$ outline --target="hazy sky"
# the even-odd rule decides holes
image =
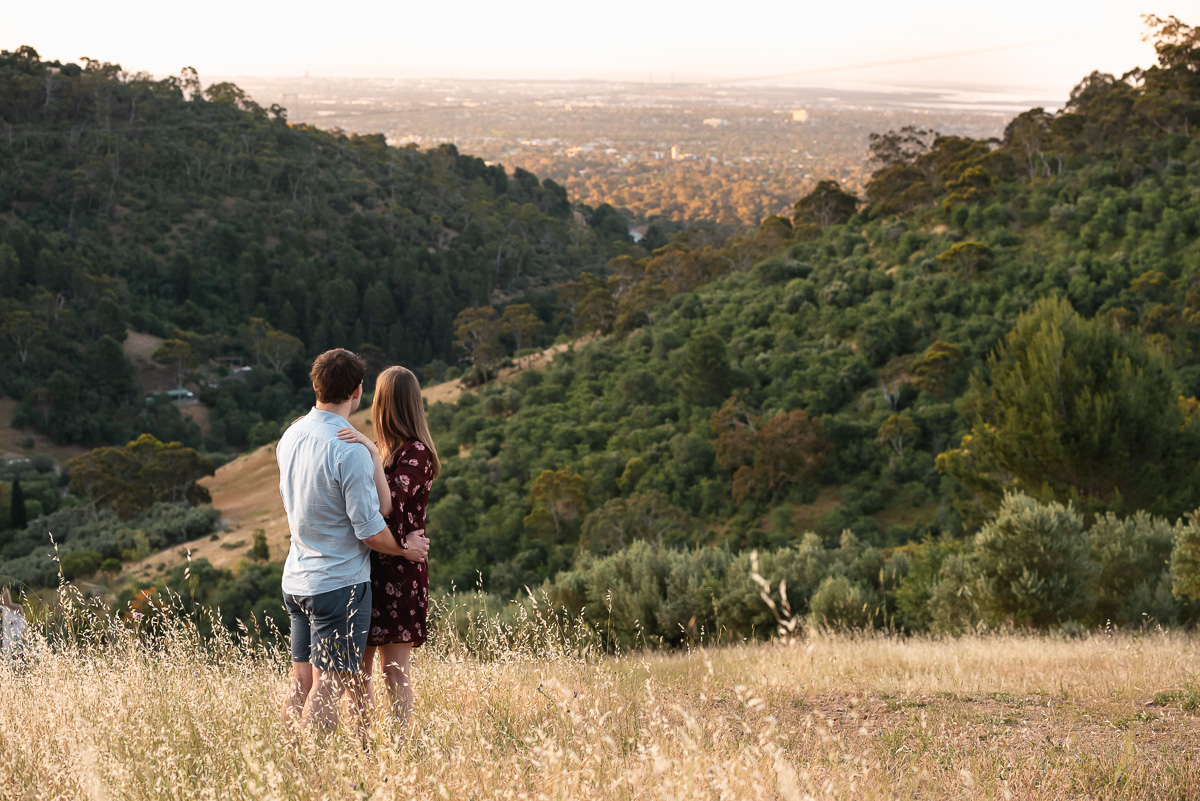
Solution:
[[[75,60],[84,55],[165,76],[191,64],[205,77],[218,75],[436,77],[581,78],[706,81],[805,73],[789,81],[813,86],[982,86],[1037,97],[1060,98],[1092,68],[1117,73],[1153,62],[1152,46],[1141,41],[1140,12],[1176,13],[1191,23],[1200,22],[1200,0],[1185,0],[1184,8],[1152,9],[1142,0],[1010,0],[1000,3],[941,0],[843,0],[839,2],[736,0],[614,0],[584,3],[559,0],[464,0],[440,6],[376,0],[268,3],[257,0],[211,0],[207,2],[56,0],[53,4],[25,2],[0,3],[0,49],[30,44],[48,59]]]

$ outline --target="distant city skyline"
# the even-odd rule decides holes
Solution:
[[[458,2],[452,15],[440,8],[366,0],[331,11],[329,4],[298,0],[281,13],[279,5],[216,0],[202,5],[165,6],[145,0],[128,0],[119,9],[75,0],[59,0],[52,15],[36,4],[6,4],[0,11],[0,49],[34,46],[44,58],[75,62],[85,55],[162,77],[193,65],[202,76],[300,76],[415,78],[591,79],[669,82],[768,82],[850,89],[913,87],[999,92],[1036,99],[1063,98],[1076,82],[1094,69],[1118,74],[1154,62],[1153,46],[1143,41],[1145,2],[1095,0],[1085,5],[1012,0],[1002,8],[939,0],[911,4],[863,0],[835,4],[791,3],[635,2],[628,0],[575,8],[546,0],[522,0],[502,6],[475,0]]]

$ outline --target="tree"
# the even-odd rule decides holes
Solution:
[[[822,228],[846,222],[857,211],[858,198],[842,190],[838,183],[833,180],[820,181],[811,193],[795,203],[794,225],[814,224]]]
[[[1193,513],[1178,525],[1170,558],[1170,570],[1173,582],[1172,588],[1175,598],[1189,598],[1200,602],[1200,514]]]
[[[5,313],[0,324],[0,330],[14,345],[19,359],[24,364],[30,355],[32,346],[46,331],[45,323],[33,316],[30,312],[18,309]]]
[[[1050,140],[1051,123],[1054,118],[1042,108],[1038,107],[1022,113],[1013,119],[1005,128],[1003,139],[1004,147],[1011,152],[1018,163],[1022,165],[1027,173],[1030,181],[1034,181],[1040,170],[1047,176],[1051,174],[1051,168],[1043,150]]]
[[[958,272],[968,279],[974,278],[977,270],[985,269],[990,265],[992,257],[992,250],[983,243],[976,241],[962,241],[954,244],[949,248],[938,255],[937,260],[940,267]]]
[[[498,338],[499,330],[495,308],[488,306],[463,309],[454,320],[456,344],[463,352],[465,360],[479,371],[483,380],[487,379],[493,363],[500,355]]]
[[[502,333],[513,337],[516,349],[520,351],[532,343],[542,328],[542,324],[530,304],[514,304],[505,308],[504,312],[499,321],[499,326]]]
[[[246,350],[252,357],[255,364],[261,364],[263,359],[263,348],[269,333],[275,329],[264,319],[259,317],[252,317],[246,323],[238,325],[238,336]]]
[[[1196,505],[1197,466],[1191,457],[1197,442],[1196,425],[1184,417],[1166,357],[1134,333],[1122,334],[1101,320],[1085,320],[1063,299],[1043,299],[1019,317],[1013,329],[988,361],[990,381],[977,371],[964,403],[964,416],[972,428],[959,447],[938,456],[939,469],[957,478],[972,495],[959,509],[971,520],[979,520],[998,508],[1006,490],[1020,490],[1044,501],[1075,502],[1088,516],[1108,510],[1145,509],[1172,516]]]
[[[809,601],[808,625],[814,627],[847,630],[860,630],[873,627],[883,611],[882,602],[868,587],[843,575],[831,575],[824,578]]]
[[[926,172],[915,165],[907,163],[899,163],[874,172],[866,187],[866,194],[872,208],[882,214],[901,214],[928,204],[934,200],[936,192]]]
[[[911,371],[914,386],[919,390],[937,397],[946,397],[956,394],[965,372],[966,361],[960,349],[952,344],[937,340],[930,345],[922,356],[913,365]]]
[[[871,133],[869,137],[869,148],[870,158],[873,163],[879,164],[881,168],[886,168],[899,164],[911,163],[929,150],[931,144],[938,136],[936,131],[912,125],[902,126],[899,131],[891,130],[883,134]]]
[[[1090,584],[1088,622],[1098,625],[1112,624],[1138,627],[1148,615],[1165,625],[1173,622],[1177,608],[1171,596],[1171,581],[1170,558],[1180,527],[1141,511],[1123,518],[1110,513],[1095,519],[1087,534],[1091,548],[1091,559],[1097,571]]]
[[[260,528],[254,531],[252,539],[253,543],[248,555],[252,560],[264,562],[269,561],[270,555],[269,547],[266,540],[265,530]]]
[[[221,82],[210,85],[204,92],[204,98],[210,102],[220,104],[228,104],[260,116],[265,115],[265,111],[244,92],[240,87],[228,82]]]
[[[948,194],[942,201],[943,209],[950,210],[953,206],[977,203],[991,196],[994,182],[993,176],[980,165],[973,165],[964,170],[960,175],[947,181],[945,186]]]
[[[72,458],[66,464],[73,492],[88,498],[95,508],[110,507],[123,519],[128,519],[156,503],[188,501],[192,503],[207,502],[208,492],[196,484],[197,479],[213,473],[213,464],[197,452],[176,442],[164,443],[149,434],[143,434],[123,447],[103,447]]]
[[[90,551],[70,551],[61,557],[60,568],[65,579],[70,580],[75,580],[91,578],[100,567],[102,559],[100,552]]]
[[[1144,23],[1152,30],[1146,37],[1154,39],[1158,63],[1140,74],[1144,90],[1138,97],[1134,104],[1137,111],[1154,126],[1167,133],[1179,131],[1188,136],[1193,125],[1200,122],[1200,104],[1195,100],[1200,93],[1200,28],[1189,26],[1173,15],[1163,19],[1151,13],[1143,16]]]
[[[530,493],[532,508],[530,514],[525,517],[525,527],[536,528],[547,519],[553,524],[556,539],[560,537],[563,523],[576,519],[586,508],[588,490],[587,481],[569,466],[557,471],[546,469],[532,482]]]
[[[87,498],[94,507],[111,506],[119,494],[124,491],[128,484],[136,479],[137,465],[133,455],[128,449],[109,446],[96,449],[70,460],[66,464],[73,492]]]
[[[611,331],[616,312],[616,303],[610,291],[602,286],[597,286],[587,291],[576,307],[577,332],[593,331],[607,333]]]
[[[713,331],[705,331],[692,337],[680,352],[678,359],[678,378],[680,390],[686,401],[697,406],[716,406],[729,392],[733,383],[733,375],[729,363],[728,349],[723,340]]]
[[[782,412],[763,422],[761,415],[746,408],[744,395],[734,395],[709,421],[717,436],[715,447],[717,460],[726,470],[734,470],[732,492],[735,501],[741,503],[751,498],[760,496],[773,497],[789,487],[814,479],[824,465],[828,448],[820,422],[801,409]]]
[[[775,496],[788,487],[815,479],[825,462],[827,448],[820,421],[811,417],[802,409],[795,409],[775,415],[765,422],[759,431],[758,460],[751,465],[744,465],[735,473],[733,491],[736,499],[743,500],[755,492],[756,488],[764,487],[768,495]]]
[[[908,414],[891,414],[881,425],[876,436],[876,443],[882,446],[891,447],[899,457],[903,458],[905,440],[913,440],[919,436],[920,430]]]
[[[186,377],[189,371],[199,364],[199,358],[188,342],[181,339],[167,339],[154,352],[152,357],[156,363],[175,368],[178,388],[182,389]]]
[[[674,505],[665,494],[656,490],[643,493],[636,493],[626,498],[614,498],[587,515],[583,523],[579,547],[597,554],[616,553],[636,541],[648,542],[658,547],[683,545],[688,542],[700,529],[699,523]]]
[[[261,345],[261,355],[271,366],[275,371],[282,371],[284,366],[303,351],[303,344],[300,339],[285,332],[271,328],[266,334]]]
[[[13,483],[10,504],[10,510],[9,527],[16,531],[20,531],[26,528],[28,522],[25,505],[24,494],[19,478],[15,478]]]
[[[6,486],[0,483],[0,545],[4,544],[8,538],[7,532],[11,526],[11,516],[12,512],[11,501],[11,490]]]

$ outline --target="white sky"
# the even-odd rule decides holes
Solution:
[[[47,59],[76,60],[85,55],[158,75],[173,74],[186,64],[196,67],[202,78],[217,75],[407,77],[577,78],[700,81],[805,73],[788,81],[804,85],[864,88],[884,85],[987,89],[1060,99],[1092,68],[1117,73],[1153,62],[1153,48],[1142,40],[1141,12],[1175,13],[1189,23],[1200,23],[1200,0],[1176,0],[1176,8],[1149,9],[1145,0],[1007,0],[1003,3],[954,0],[845,0],[764,2],[760,0],[614,0],[584,3],[550,0],[465,0],[443,5],[367,0],[339,4],[301,0],[286,4],[247,0],[211,0],[207,2],[56,0],[52,3],[0,2],[0,50],[31,44]],[[887,66],[812,72],[884,62]]]

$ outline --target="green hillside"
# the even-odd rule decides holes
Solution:
[[[583,328],[603,327],[606,338],[559,358],[553,367],[432,412],[443,450],[463,450],[434,488],[430,530],[437,533],[430,574],[446,586],[482,584],[505,598],[551,578],[568,608],[588,608],[604,618],[604,587],[628,585],[670,600],[672,583],[724,586],[732,566],[698,561],[683,567],[649,554],[657,548],[714,545],[723,553],[785,548],[846,567],[817,570],[808,587],[784,572],[802,610],[824,577],[846,575],[854,592],[894,614],[898,606],[879,549],[901,546],[900,555],[942,560],[922,538],[971,534],[997,513],[1005,489],[1074,505],[1080,527],[1142,509],[1174,520],[1198,503],[1195,412],[1200,380],[1200,40],[1195,29],[1167,20],[1157,27],[1160,64],[1119,78],[1093,73],[1077,87],[1061,113],[1033,109],[1013,119],[1001,141],[983,142],[906,129],[874,138],[879,167],[860,206],[829,183],[798,203],[794,220],[767,219],[753,239],[715,247],[682,239],[644,259],[610,261],[606,282],[585,276],[567,309]],[[1165,560],[1171,541],[1170,526],[1155,542],[1126,545],[1149,553],[1145,591],[1171,607]]]
[[[479,585],[499,601],[540,587],[552,603],[605,632],[609,643],[690,642],[703,635],[760,636],[793,613],[815,624],[947,631],[1006,625],[1038,627],[1193,622],[1200,590],[1200,526],[1190,514],[1200,497],[1200,32],[1174,18],[1150,18],[1158,64],[1117,77],[1095,73],[1082,80],[1059,113],[1034,109],[1015,117],[999,141],[977,141],[909,128],[872,137],[876,170],[862,199],[828,181],[797,201],[793,218],[768,217],[757,230],[729,237],[699,225],[641,251],[623,243],[614,211],[597,209],[588,229],[572,227],[563,208],[518,207],[547,221],[542,275],[575,278],[502,310],[490,305],[491,277],[444,307],[445,343],[471,343],[457,354],[483,388],[429,411],[446,470],[430,496],[431,579],[441,590]],[[376,153],[385,164],[437,164],[448,152],[391,151],[380,144],[289,127],[221,88],[185,102],[176,86],[172,109],[209,109],[303,142],[336,142],[345,152]],[[233,575],[179,567],[166,583],[202,604],[238,589],[241,607],[272,614],[263,567]],[[270,397],[285,411],[302,390],[300,348],[282,373],[209,396],[221,423]],[[485,383],[496,365],[555,334],[602,335],[498,386]],[[305,307],[304,348],[323,347],[335,321],[368,334],[369,305],[387,293],[366,282],[357,314],[338,319],[327,306]],[[255,305],[223,323],[241,326],[243,351],[288,323]],[[120,558],[118,521],[81,525],[94,558]],[[448,242],[398,250],[448,260],[477,218],[457,217]],[[140,301],[137,310],[165,323],[191,301]],[[411,181],[454,181],[470,160],[457,156],[443,172],[414,170]],[[467,184],[503,208],[519,191],[520,175],[498,196],[482,176]],[[417,355],[372,339],[384,359],[449,358],[433,344]],[[147,511],[145,530],[174,545],[161,509]],[[350,225],[386,225],[388,214],[348,211]],[[281,184],[281,207],[302,203]],[[37,521],[13,542],[35,542]],[[38,408],[32,380],[25,408]],[[335,202],[314,191],[315,207]],[[102,230],[120,229],[111,213]]]
[[[147,409],[119,345],[129,327],[174,341],[160,360],[200,386],[220,361],[241,360],[266,372],[244,387],[204,397],[215,410],[215,432],[204,445],[210,450],[246,447],[251,426],[306,407],[305,358],[334,345],[358,348],[379,365],[396,361],[442,371],[457,359],[453,321],[459,309],[526,292],[601,266],[613,254],[635,250],[610,210],[581,209],[593,225],[579,225],[563,188],[519,170],[513,175],[446,146],[433,150],[388,147],[381,136],[351,136],[288,124],[283,108],[261,108],[231,83],[203,89],[193,69],[159,81],[94,59],[81,66],[42,61],[31,47],[0,54],[0,312],[7,345],[0,351],[0,391],[22,401],[16,422],[35,426],[62,442],[117,445],[145,431],[200,446],[200,435],[164,403]]]

